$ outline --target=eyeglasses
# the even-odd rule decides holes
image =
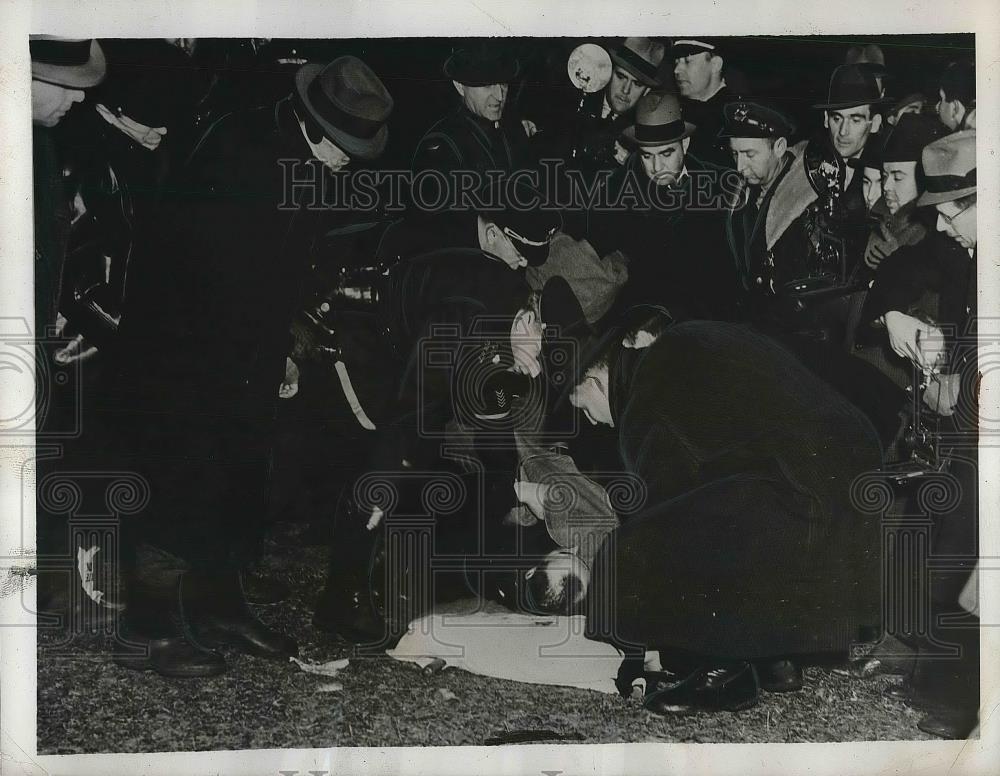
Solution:
[[[960,210],[952,216],[948,216],[939,210],[938,214],[942,220],[950,226],[952,226],[954,221],[960,216],[971,208],[975,207],[976,203],[975,202],[968,205],[964,208]]]

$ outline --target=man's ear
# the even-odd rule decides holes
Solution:
[[[875,114],[872,120],[871,131],[873,133],[878,133],[882,125],[882,114]]]
[[[453,80],[453,85],[456,90],[463,99],[465,95],[465,86],[458,82]]]
[[[825,111],[824,110],[823,117],[823,124],[824,128],[829,128],[829,113]]]
[[[718,56],[710,56],[710,62],[713,74],[721,74],[724,65],[724,61],[722,57]]]
[[[960,100],[956,99],[950,103],[953,117],[957,127],[961,127],[967,111],[964,105]]]
[[[651,87],[645,86],[647,87],[644,87],[640,95],[640,99],[644,96],[649,93]]]
[[[774,147],[774,151],[777,156],[782,157],[786,152],[788,147],[788,143],[787,138],[780,137],[775,140]]]
[[[686,155],[690,144],[691,137],[689,136],[682,140],[682,153]]]

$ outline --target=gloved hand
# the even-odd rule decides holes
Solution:
[[[878,267],[881,261],[900,247],[897,238],[882,225],[878,226],[869,237],[864,258],[866,265],[873,270]]]

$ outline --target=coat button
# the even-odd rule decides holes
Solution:
[[[763,278],[759,276],[758,276],[755,281],[757,284],[758,285],[762,285],[763,283]]]

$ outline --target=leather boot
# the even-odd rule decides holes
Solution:
[[[282,660],[298,655],[298,644],[293,638],[270,629],[257,619],[250,609],[237,571],[222,572],[189,572],[181,579],[182,599],[186,618],[190,624],[194,636],[200,644],[207,647],[230,646],[242,652],[269,659]]]
[[[227,670],[226,660],[219,654],[204,648],[195,641],[183,616],[180,595],[180,578],[175,578],[171,583],[155,587],[132,579],[128,587],[128,608],[123,618],[123,638],[118,639],[113,660],[118,665],[135,671],[153,671],[163,676],[173,678],[202,678],[220,675]]]

